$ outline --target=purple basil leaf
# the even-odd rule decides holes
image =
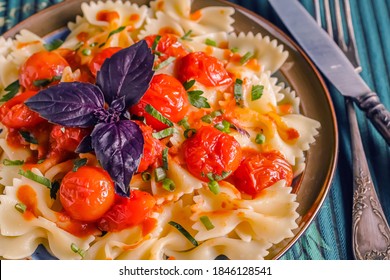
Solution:
[[[93,151],[92,144],[92,139],[90,135],[86,135],[81,141],[75,151],[77,153],[87,153]]]
[[[153,69],[154,57],[145,40],[142,40],[137,43],[116,53],[110,58],[106,59],[97,75],[96,83],[102,90],[104,94],[106,102],[111,105],[113,101],[125,95],[125,107],[128,107],[137,103],[144,94],[148,87],[154,73]]]
[[[28,99],[25,103],[30,109],[39,113],[44,118],[53,123],[70,127],[88,127],[94,125],[97,121],[93,112],[104,107],[104,98],[103,94],[99,88],[93,84],[77,82],[65,82],[42,90],[34,96]]]
[[[142,132],[138,125],[134,122],[129,120],[121,120],[121,121],[109,123],[101,123],[97,124],[91,134],[92,142],[92,147],[94,148],[96,155],[102,166],[110,175],[115,182],[115,189],[117,194],[129,197],[130,193],[129,184],[134,173],[136,172],[142,156],[143,152],[144,141]]]

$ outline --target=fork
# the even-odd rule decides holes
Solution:
[[[355,259],[390,259],[390,229],[383,211],[372,181],[360,134],[356,115],[353,102],[350,98],[345,98],[347,115],[349,122],[351,138],[351,147],[353,158],[353,197],[352,220],[352,248]],[[344,11],[347,27],[349,41],[347,46],[344,38],[343,23],[341,13],[341,5],[340,0],[334,0],[335,16],[337,31],[337,37],[335,40],[341,49],[355,67],[355,71],[359,73],[362,70],[356,46],[349,0],[343,0]],[[323,0],[325,15],[326,29],[330,37],[335,38],[333,32],[332,17],[329,0]],[[322,26],[321,19],[321,15],[320,0],[314,0],[315,12],[315,16],[319,25]]]

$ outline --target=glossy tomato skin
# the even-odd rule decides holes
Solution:
[[[210,56],[203,52],[194,52],[189,54],[178,60],[176,66],[176,70],[178,75],[178,79],[183,83],[187,81],[195,79],[195,80],[208,87],[223,86],[227,86],[231,84],[233,80],[232,79],[221,61],[214,57]]]
[[[248,155],[242,162],[231,178],[237,188],[241,191],[250,195],[255,196],[262,190],[271,186],[279,180],[285,179],[288,186],[291,186],[293,178],[293,172],[292,167],[279,152],[274,151],[270,152],[260,153],[255,152]]]
[[[183,86],[175,77],[165,74],[158,74],[153,77],[149,88],[139,102],[139,103],[134,106],[130,109],[131,113],[135,115],[144,117],[147,124],[149,125],[158,131],[167,128],[168,126],[162,123],[145,111],[146,104],[150,104],[152,106],[164,116],[173,122],[177,122],[184,118],[189,109],[190,105],[186,91]]]
[[[73,127],[65,127],[58,125],[54,125],[51,131],[50,136],[51,149],[54,151],[63,151],[74,152],[84,137],[87,136],[90,131],[89,129]]]
[[[141,159],[140,163],[138,167],[138,172],[143,172],[148,169],[149,166],[157,162],[162,156],[163,145],[162,145],[160,141],[152,136],[153,130],[152,128],[142,123],[137,121],[137,123],[141,129],[143,134],[144,142],[144,146],[143,155]]]
[[[233,173],[238,167],[242,158],[242,152],[240,144],[231,136],[222,132],[215,128],[210,126],[203,126],[196,132],[194,136],[186,140],[183,144],[183,154],[187,167],[191,174],[200,179],[208,182],[207,174],[212,173],[212,174],[221,176],[225,172]]]
[[[184,56],[188,54],[188,52],[182,45],[178,39],[178,37],[172,34],[163,34],[165,35],[161,35],[161,37],[158,42],[157,46],[155,48],[154,52],[159,54],[158,55],[158,60],[163,61],[170,57],[174,57],[179,58]],[[149,46],[151,49],[156,39],[157,35],[149,35],[144,38]]]
[[[110,210],[106,212],[103,216],[98,222],[98,228],[103,231],[119,231],[129,227],[138,225],[142,223],[149,215],[156,204],[156,201],[154,197],[148,193],[138,190],[132,190],[129,198],[117,196],[115,203]]]
[[[71,171],[65,175],[61,183],[59,192],[61,204],[69,216],[73,219],[86,222],[90,222],[98,220],[114,203],[115,197],[114,183],[106,171],[99,167],[82,166],[75,172]]]
[[[39,116],[39,114],[29,109],[23,102],[33,96],[38,92],[36,91],[26,91],[14,97],[0,106],[0,120],[3,124],[9,128],[13,128],[17,129],[24,128],[30,128],[35,126],[45,121],[44,119]]]
[[[98,71],[99,71],[103,64],[106,59],[111,57],[114,54],[121,50],[123,48],[117,47],[109,47],[107,48],[106,48],[101,51],[94,56],[88,65],[89,68],[92,74],[96,77]]]
[[[65,67],[69,66],[68,62],[62,56],[55,52],[42,51],[32,54],[21,67],[19,74],[19,81],[21,86],[28,90],[38,90],[41,88],[34,85],[34,81],[41,80],[51,80],[55,77],[61,77],[62,74]],[[51,85],[59,83],[59,79],[56,79],[49,84]]]

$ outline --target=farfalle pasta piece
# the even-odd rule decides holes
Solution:
[[[286,238],[293,236],[292,230],[298,226],[295,222],[299,215],[295,212],[298,205],[295,201],[296,195],[291,193],[291,188],[285,186],[285,181],[283,180],[264,190],[255,198],[251,200],[245,200],[239,195],[230,189],[234,187],[226,183],[221,187],[221,193],[216,197],[212,197],[213,194],[204,190],[199,191],[199,196],[195,197],[196,204],[192,207],[194,214],[190,217],[195,223],[193,228],[199,231],[194,237],[198,240],[206,240],[230,234],[234,231],[239,235],[246,235],[245,241],[256,240],[263,240],[267,242],[275,244]],[[207,230],[200,220],[200,217],[206,215],[214,226],[213,229]],[[267,205],[280,205],[276,206],[267,208]]]
[[[282,65],[286,60],[288,56],[288,52],[284,50],[283,45],[279,45],[276,39],[271,40],[269,36],[264,36],[264,37],[260,34],[255,35],[251,32],[246,34],[242,32],[238,34],[230,33],[228,39],[228,44],[230,49],[235,48],[241,56],[245,56],[245,54],[250,54],[251,58],[255,58],[258,62],[261,67],[261,71],[269,71],[272,73],[276,72]]]
[[[158,0],[150,3],[152,10],[156,13],[159,11],[163,12],[180,24],[186,32],[191,30],[193,35],[205,34],[222,31],[229,32],[233,31],[234,29],[232,25],[235,20],[231,17],[234,13],[234,9],[230,7],[206,7],[193,12],[191,10],[191,0],[174,0],[170,1],[162,0]]]

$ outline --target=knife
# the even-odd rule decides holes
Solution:
[[[370,89],[360,75],[356,73],[352,64],[337,45],[322,28],[321,29],[313,18],[297,0],[269,0],[269,2],[291,34],[323,74],[335,87],[342,95],[350,97],[366,114],[376,128],[390,146],[390,113],[380,101],[378,95]]]

